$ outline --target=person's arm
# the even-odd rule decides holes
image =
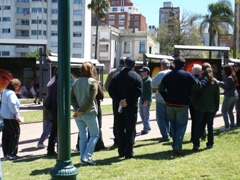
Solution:
[[[20,116],[19,112],[19,108],[17,104],[17,97],[15,93],[11,93],[8,97],[8,106],[10,110],[15,116],[15,117],[18,116],[16,117]]]
[[[197,91],[201,90],[202,86],[201,82],[198,80],[199,79],[190,74],[190,81],[191,87],[192,89]]]
[[[158,90],[161,95],[163,98],[166,103],[167,94],[165,80],[166,82],[166,78],[165,77],[167,76],[165,76],[162,81],[160,85],[159,86]]]
[[[230,89],[233,82],[233,79],[230,77],[228,77],[225,82],[219,82],[219,86],[225,90],[229,90]]]
[[[71,89],[71,104],[76,112],[79,107],[77,103],[77,101],[76,97],[74,93],[74,84]]]
[[[104,94],[101,87],[100,83],[98,83],[98,89],[96,97],[98,100],[103,100],[104,98]]]
[[[150,101],[152,98],[152,93],[151,80],[149,80],[148,82],[147,80],[146,87],[147,87],[146,90],[146,97],[145,95],[146,99],[144,100]]]
[[[108,74],[104,87],[105,85],[105,90],[108,91],[109,91],[109,87],[112,80],[113,72],[112,71]]]
[[[162,78],[161,79],[161,74],[159,73],[152,79],[151,84],[151,86],[154,88],[158,88],[161,82]]]
[[[217,112],[219,108],[220,98],[220,90],[218,85],[215,86],[217,86],[215,96],[216,110]]]

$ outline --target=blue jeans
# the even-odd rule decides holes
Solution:
[[[145,107],[143,103],[145,101],[140,100],[139,103],[139,111],[143,124],[143,131],[147,132],[151,129],[150,124],[150,113],[149,115],[150,108],[152,101],[148,101],[148,103]]]
[[[42,143],[46,140],[49,135],[51,131],[52,126],[52,122],[51,122],[47,120],[46,119],[45,124],[42,134],[38,143],[39,144],[44,144]]]
[[[169,120],[171,123],[172,137],[173,141],[172,148],[175,149],[182,149],[182,144],[183,140],[187,125],[188,119],[188,110],[189,106],[179,107],[167,106],[167,112]]]
[[[159,129],[163,139],[170,139],[170,123],[167,116],[166,105],[166,103],[164,102],[156,102],[156,118],[158,125]]]
[[[228,114],[230,119],[231,125],[231,127],[235,127],[234,122],[234,120],[233,109],[236,103],[238,98],[233,96],[231,97],[224,97],[224,100],[222,106],[222,113],[225,124],[225,127],[228,128],[229,128],[229,125]]]
[[[194,128],[193,140],[194,148],[199,148],[200,146],[200,140],[199,140],[202,134],[202,125],[203,121],[205,121],[207,125],[208,131],[208,138],[207,147],[212,147],[214,143],[214,140],[213,135],[214,137],[213,130],[213,123],[214,117],[216,113],[215,111],[203,111],[195,110],[195,123],[193,128]]]
[[[99,138],[99,127],[97,117],[97,115],[82,115],[75,119],[75,120],[79,130],[80,142],[79,141],[80,147],[80,149],[81,159],[86,158],[91,158],[95,148],[95,146]],[[88,129],[90,134],[90,138],[88,141]]]

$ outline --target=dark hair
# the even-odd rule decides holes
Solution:
[[[94,77],[93,72],[93,67],[94,67],[92,63],[90,62],[87,62],[83,63],[80,69],[81,77],[92,77],[93,78]]]
[[[211,68],[211,66],[208,62],[204,62],[202,65],[202,71],[206,71],[207,68]]]
[[[10,80],[10,81],[7,87],[5,88],[8,89],[12,90],[16,92],[19,88],[21,85],[21,84],[20,80],[15,78],[15,79]]]
[[[238,86],[239,85],[238,80],[236,74],[236,73],[233,68],[233,67],[229,65],[225,65],[223,69],[225,73],[226,76],[229,77],[227,76],[232,76],[234,80],[236,86]]]
[[[185,60],[183,57],[177,57],[174,61],[175,67],[184,67],[186,61]]]

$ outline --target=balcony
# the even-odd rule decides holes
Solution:
[[[18,24],[14,27],[18,30],[30,30],[30,25],[20,25]]]

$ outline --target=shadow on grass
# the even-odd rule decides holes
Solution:
[[[51,168],[44,168],[46,169],[33,170],[30,175],[31,176],[35,176],[39,175],[46,174],[46,175],[50,173],[49,172]]]

